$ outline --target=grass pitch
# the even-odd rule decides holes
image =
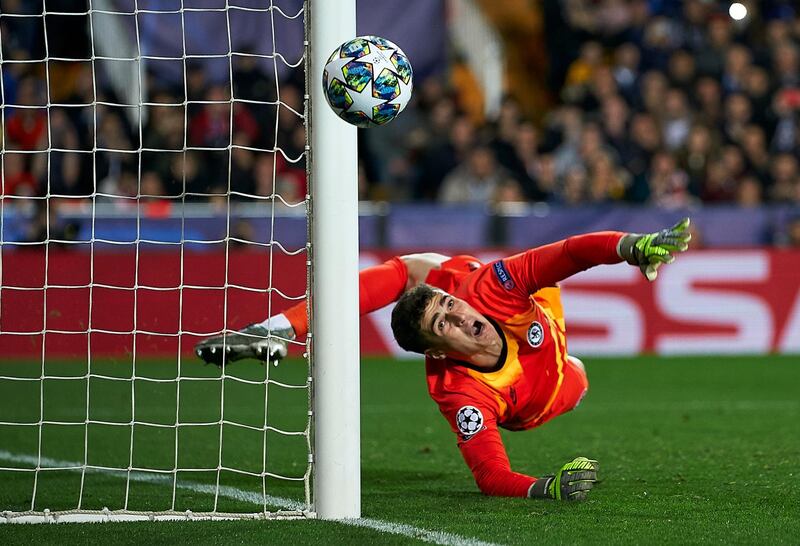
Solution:
[[[500,544],[557,543],[656,543],[795,544],[800,533],[800,496],[797,467],[800,456],[800,358],[794,357],[586,359],[591,390],[578,409],[532,431],[503,433],[513,469],[536,475],[548,473],[579,454],[600,460],[601,481],[584,504],[483,497],[479,492],[455,445],[455,437],[427,394],[422,363],[365,359],[362,366],[362,460],[363,516],[385,522],[447,533],[441,543],[468,544],[468,539]],[[43,408],[45,419],[57,422],[84,421],[87,395],[91,401],[89,419],[106,422],[131,420],[174,424],[178,407],[180,422],[208,423],[220,418],[220,382],[183,382],[178,406],[174,382],[141,382],[131,397],[130,383],[96,379],[68,379],[45,381],[43,407],[38,383],[0,381],[0,421],[36,422]],[[253,521],[239,522],[148,523],[73,525],[0,526],[0,541],[7,544],[97,542],[165,544],[178,542],[307,544],[362,543],[394,544],[419,542],[410,536],[323,521]],[[174,429],[139,425],[134,432],[133,466],[172,469],[176,452],[181,468],[214,468],[221,457],[224,465],[259,471],[264,447],[261,433],[225,425],[221,450],[219,426],[201,425],[181,429],[176,450]],[[102,425],[78,426],[52,424],[42,428],[42,455],[64,461],[82,461],[87,438],[91,464],[128,467],[131,426]],[[120,475],[93,472],[84,478],[84,508],[117,507],[128,497],[131,509],[165,509],[172,501],[171,482],[133,481],[128,492]],[[264,423],[264,387],[228,380],[225,386],[225,417],[256,426]],[[74,509],[80,489],[80,473],[74,471],[42,472],[37,488],[37,509]],[[268,469],[295,478],[305,470],[305,438],[269,433],[267,443]],[[269,424],[294,431],[304,428],[305,391],[270,388],[266,408]],[[0,472],[0,509],[29,509],[33,484],[31,473]],[[0,451],[25,456],[36,455],[39,442],[37,427],[0,426]],[[215,496],[199,490],[177,489],[176,508],[212,509]],[[245,491],[260,492],[261,479],[223,471],[219,483]],[[268,494],[302,501],[302,483],[268,479]],[[303,362],[290,361],[270,370],[271,377],[288,382],[303,383]],[[137,374],[155,378],[175,377],[174,362],[137,363]],[[0,375],[38,376],[42,364],[0,361]],[[85,363],[48,363],[46,373],[76,377],[85,375]],[[240,378],[263,378],[264,368],[253,361],[230,367]],[[188,361],[182,363],[182,375],[216,377],[218,370]],[[93,363],[93,370],[125,377],[131,370],[127,363]],[[259,511],[244,499],[219,498],[222,510]],[[178,476],[199,484],[215,484],[216,473],[196,472]],[[18,461],[0,460],[0,466],[31,466]]]

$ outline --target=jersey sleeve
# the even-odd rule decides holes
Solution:
[[[465,296],[483,312],[489,312],[494,315],[512,316],[528,309],[530,305],[529,296],[542,288],[553,286],[558,282],[579,272],[601,264],[614,264],[622,261],[616,250],[617,244],[624,234],[620,232],[598,232],[568,238],[557,242],[539,247],[487,264],[469,276],[462,292],[456,295]]]
[[[442,408],[442,412],[459,438],[458,445],[464,459],[472,472],[477,485],[482,493],[493,496],[508,496],[525,497],[536,478],[512,471],[497,425],[496,414],[486,405],[464,401],[462,405]]]
[[[597,265],[618,263],[622,261],[617,252],[617,245],[624,233],[607,231],[575,236],[550,244],[534,248],[503,260],[508,273],[520,288],[531,294],[542,288],[548,287],[577,273]]]

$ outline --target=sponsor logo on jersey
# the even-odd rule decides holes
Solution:
[[[503,287],[507,290],[511,290],[516,286],[510,275],[506,269],[503,261],[499,260],[492,265],[493,269],[499,281]]]
[[[467,440],[485,428],[483,424],[484,420],[481,412],[477,407],[467,405],[460,408],[456,413],[456,425],[463,439]]]
[[[534,348],[538,348],[542,343],[544,339],[544,330],[541,324],[537,320],[529,326],[527,333],[527,340],[530,346]]]

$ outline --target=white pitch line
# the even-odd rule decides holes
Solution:
[[[433,531],[422,528],[370,518],[336,520],[337,523],[376,530],[380,532],[404,536],[443,546],[499,546],[495,544],[442,531]],[[306,505],[293,500],[269,495],[265,497],[260,493],[244,490],[229,486],[220,486],[218,495],[224,497],[260,506],[264,504],[290,510],[304,510]],[[46,457],[39,458],[32,455],[19,454],[0,449],[0,460],[35,466],[39,463],[42,468],[59,468],[72,471],[80,471],[81,462],[59,460]],[[130,481],[172,485],[173,481],[171,475],[130,472]],[[188,481],[178,481],[175,487],[195,492],[212,495],[217,492],[217,486]],[[88,472],[127,476],[127,470],[114,471],[95,469],[87,469]]]

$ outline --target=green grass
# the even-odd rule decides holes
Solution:
[[[502,544],[555,543],[664,543],[795,544],[800,533],[800,496],[796,466],[800,457],[800,364],[797,357],[586,359],[591,388],[579,409],[532,431],[503,433],[513,468],[533,475],[547,473],[579,454],[599,459],[602,481],[584,504],[483,497],[479,493],[455,445],[455,437],[426,393],[422,363],[365,359],[362,368],[362,479],[363,516]],[[242,522],[147,523],[41,526],[0,526],[1,543],[101,542],[164,544],[177,542],[220,543],[409,543],[414,539],[336,523],[317,521],[254,521]],[[93,379],[89,387],[92,420],[129,422],[133,405],[137,420],[168,424],[175,422],[175,383],[139,383],[132,402],[129,383]],[[46,420],[84,421],[85,417],[86,380],[49,380],[44,384]],[[171,469],[175,455],[175,429],[138,426],[134,432],[134,466]],[[215,467],[219,458],[219,427],[208,425],[182,428],[177,440],[180,467]],[[130,450],[130,426],[93,425],[89,426],[90,463],[127,467]],[[180,422],[209,422],[219,419],[220,382],[186,381],[180,388]],[[226,424],[223,431],[223,465],[260,471],[263,444],[260,433]],[[38,421],[40,408],[39,383],[0,382],[1,421]],[[257,426],[264,421],[263,387],[227,380],[225,387],[225,418]],[[37,508],[74,508],[80,486],[80,472],[42,472],[37,491]],[[267,443],[268,470],[299,477],[305,469],[305,439],[269,433]],[[85,426],[46,425],[42,432],[42,455],[61,460],[83,460]],[[295,431],[304,427],[305,392],[270,387],[267,410],[270,424]],[[83,497],[86,508],[117,507],[125,497],[125,480],[111,474],[86,474]],[[0,509],[30,507],[32,474],[0,472]],[[158,510],[170,507],[172,487],[159,483],[131,482],[129,508]],[[35,427],[0,426],[0,450],[30,455],[37,452],[39,438]],[[179,489],[175,508],[211,509],[214,496]],[[292,361],[268,370],[272,378],[302,384],[305,374],[302,362]],[[267,493],[302,501],[302,483],[267,480]],[[137,363],[137,374],[157,378],[175,377],[174,362]],[[260,492],[260,478],[222,472],[221,484]],[[39,374],[39,364],[0,362],[1,375]],[[83,376],[86,364],[53,363],[47,365],[47,374]],[[261,379],[266,369],[250,361],[229,369],[242,378]],[[181,374],[214,378],[218,370],[184,361]],[[93,364],[93,371],[124,376],[131,371],[126,363]],[[259,507],[221,497],[219,509],[254,511]],[[182,473],[179,479],[214,484],[217,473]]]

